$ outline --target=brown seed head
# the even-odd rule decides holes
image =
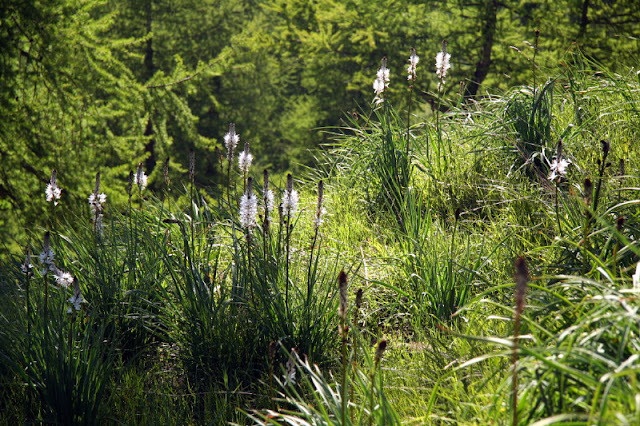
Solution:
[[[134,172],[132,171],[130,171],[128,179],[128,183],[127,192],[129,196],[130,198],[131,196],[132,190],[134,182]]]
[[[343,271],[341,271],[338,276],[339,290],[339,312],[338,310],[339,317],[342,323],[346,323],[347,301],[347,289],[348,285],[347,280],[347,274]]]
[[[269,188],[269,173],[267,169],[264,169],[263,172],[263,183],[264,181],[263,188],[263,193],[264,191],[265,195]]]
[[[293,179],[292,174],[289,173],[287,176],[287,190],[290,194],[293,189]]]
[[[387,347],[388,342],[386,339],[382,339],[378,343],[374,358],[375,365],[377,366],[382,358],[383,355]]]
[[[324,184],[322,180],[321,179],[318,183],[318,194],[317,211],[320,211],[322,207],[324,195]]]
[[[363,293],[363,289],[361,288],[359,289],[358,289],[356,293],[355,304],[357,309],[360,309],[362,303]]]
[[[563,153],[563,146],[562,139],[560,139],[557,144],[556,151],[556,157],[557,161],[560,161],[562,159]]]
[[[516,259],[515,264],[515,280],[516,284],[515,289],[515,294],[516,312],[518,316],[523,312],[525,304],[525,295],[529,278],[528,267],[527,269],[526,261],[524,257],[521,256]]]

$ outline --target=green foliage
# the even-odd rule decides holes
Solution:
[[[502,423],[518,418],[522,424],[637,422],[638,320],[636,313],[640,229],[636,132],[640,121],[639,80],[626,66],[639,52],[632,31],[639,18],[633,2],[570,1],[551,3],[520,1],[472,3],[389,1],[378,4],[361,1],[139,1],[59,0],[40,4],[11,0],[0,12],[0,223],[5,243],[0,265],[0,406],[1,422],[223,424],[248,421],[297,424]],[[238,171],[235,157],[225,162],[221,137],[234,121],[244,142],[249,142],[259,168],[276,168],[273,181],[302,163],[311,170],[295,185],[302,195],[296,214],[268,215],[261,201],[256,226],[238,218],[238,201],[259,173]],[[531,272],[527,304],[512,308],[512,259],[525,255]],[[44,228],[56,255],[56,266],[43,273],[35,254],[33,276],[21,270],[23,252],[38,253]],[[392,73],[382,106],[372,103],[371,83],[383,55]],[[109,204],[99,217],[85,205],[98,169]],[[446,82],[437,80],[431,63],[446,38],[453,65]],[[42,194],[54,168],[63,192],[59,204],[46,203]],[[405,80],[404,66],[411,45],[421,57],[416,80]],[[325,183],[327,220],[318,226],[315,183]],[[139,165],[150,175],[148,190],[127,180],[127,175]],[[551,159],[560,153],[570,166],[550,181]],[[355,308],[337,308],[356,288],[366,295]],[[351,291],[338,296],[337,271],[347,270]],[[371,354],[371,342],[388,342],[392,343],[384,356]],[[61,286],[64,270],[75,277],[72,289]],[[70,297],[81,293],[86,302],[70,310]],[[285,374],[279,398],[273,398],[280,370]]]

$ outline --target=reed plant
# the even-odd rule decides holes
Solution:
[[[239,290],[237,301],[245,306],[251,322],[259,327],[260,347],[265,348],[270,341],[277,341],[288,347],[296,347],[300,352],[319,358],[323,348],[334,343],[332,307],[336,304],[336,292],[330,284],[339,264],[339,256],[331,253],[324,254],[322,247],[323,241],[321,234],[324,196],[323,187],[319,185],[318,200],[314,210],[313,225],[310,229],[310,234],[300,235],[295,231],[301,219],[294,210],[281,208],[282,212],[279,223],[270,223],[267,233],[251,230],[251,239],[240,239],[232,232],[233,261],[235,270],[232,279],[232,287]],[[288,183],[285,191],[285,202],[293,187]],[[310,249],[302,250],[298,244],[303,244]]]
[[[51,288],[46,292],[40,286],[30,289],[30,306],[23,306],[27,281],[23,281],[17,273],[14,277],[17,290],[12,301],[3,303],[5,307],[0,335],[2,363],[7,370],[4,374],[10,374],[22,384],[27,401],[23,412],[25,421],[40,421],[48,423],[81,424],[101,424],[109,414],[105,402],[109,397],[112,372],[118,361],[114,343],[115,337],[106,333],[105,326],[98,317],[89,317],[83,305],[70,303],[73,298],[73,291],[46,281],[46,286]],[[45,296],[49,299],[47,305],[47,317],[44,316]]]

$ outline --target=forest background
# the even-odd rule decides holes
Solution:
[[[7,0],[0,9],[0,235],[3,254],[19,251],[28,230],[45,224],[44,190],[53,169],[57,169],[66,208],[81,213],[88,209],[85,196],[92,191],[95,173],[101,171],[104,190],[115,207],[127,201],[126,187],[129,174],[141,161],[150,175],[150,187],[162,185],[162,166],[168,158],[172,176],[186,172],[190,148],[196,150],[198,187],[206,189],[221,179],[222,137],[233,121],[243,142],[250,142],[258,166],[279,175],[313,165],[318,149],[331,145],[331,131],[345,124],[343,119],[371,103],[373,78],[383,56],[398,70],[414,46],[421,58],[420,74],[434,72],[432,60],[446,38],[453,63],[444,96],[460,103],[502,92],[512,86],[535,82],[534,70],[539,66],[551,73],[566,66],[562,59],[573,49],[612,71],[638,65],[640,10],[634,0],[481,1],[329,0],[61,0],[43,1]],[[418,77],[412,113],[423,119],[434,111],[437,79]],[[405,74],[391,74],[390,93],[406,91]],[[536,62],[532,67],[536,29],[539,33]],[[397,110],[407,109],[398,95]]]

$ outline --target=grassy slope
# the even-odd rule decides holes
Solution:
[[[51,286],[48,333],[30,340],[28,328],[42,326],[44,292],[37,272],[31,283],[31,317],[27,317],[25,280],[15,265],[3,265],[0,348],[3,358],[2,420],[7,423],[36,419],[90,423],[95,420],[81,413],[89,407],[98,411],[97,419],[135,424],[244,423],[251,419],[235,408],[307,410],[292,417],[337,422],[341,418],[341,348],[337,332],[337,272],[343,268],[349,275],[349,319],[354,318],[354,290],[364,289],[364,300],[351,329],[350,357],[357,357],[358,368],[352,368],[348,422],[368,422],[372,385],[374,389],[374,422],[500,424],[512,422],[513,259],[521,255],[527,258],[531,280],[522,324],[518,362],[519,420],[524,424],[566,413],[578,422],[638,422],[638,324],[636,295],[628,292],[638,259],[638,146],[634,138],[640,120],[638,83],[635,77],[588,71],[582,64],[536,88],[521,88],[412,124],[408,139],[404,113],[397,115],[388,103],[355,119],[325,158],[325,166],[310,175],[324,178],[327,219],[314,240],[315,179],[297,186],[301,194],[300,212],[295,218],[287,267],[287,225],[274,220],[269,238],[256,229],[248,240],[224,195],[199,198],[189,207],[190,189],[173,206],[151,197],[141,204],[134,192],[131,208],[107,212],[105,240],[95,240],[89,225],[80,232],[58,223],[52,238],[60,266],[72,272],[88,302],[72,323],[64,313],[70,291]],[[313,368],[299,362],[299,386],[283,391],[291,400],[272,404],[270,377],[286,366],[292,346],[322,366],[324,377],[314,376]],[[82,378],[91,383],[104,383],[108,402],[94,408],[91,387],[78,397],[79,384],[42,379],[45,372]],[[556,183],[546,179],[561,137],[564,156],[572,161],[567,176]],[[390,344],[371,381],[370,372],[376,368],[374,343],[385,337]],[[64,336],[57,344],[67,344],[68,354],[55,358],[49,350],[52,336]],[[324,404],[313,398],[312,388],[327,393],[334,415],[319,411]],[[83,353],[96,370],[71,362]],[[45,368],[32,372],[24,367],[34,358]],[[56,403],[56,391],[74,402],[64,407]],[[602,139],[610,141],[604,164]],[[303,372],[316,380],[305,385]],[[593,190],[585,190],[585,179],[592,181]]]

